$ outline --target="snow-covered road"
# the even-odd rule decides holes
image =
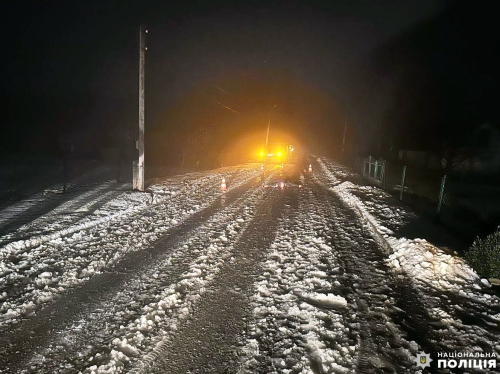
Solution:
[[[264,174],[258,165],[249,164],[171,178],[151,187],[152,194],[108,191],[109,186],[98,186],[81,200],[68,201],[34,221],[0,238],[0,317],[0,373],[403,373],[423,372],[414,360],[420,352],[428,352],[434,360],[431,370],[437,373],[437,353],[464,352],[500,355],[500,301],[487,282],[481,279],[460,259],[425,240],[397,235],[413,214],[380,191],[343,180],[351,172],[324,158],[311,158],[315,172],[309,173],[296,165],[286,165],[285,170],[269,165]],[[227,180],[228,192],[220,193],[221,177]],[[465,370],[469,372],[496,372],[487,368]],[[77,216],[64,214],[69,210],[83,213]]]

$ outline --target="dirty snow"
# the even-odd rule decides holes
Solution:
[[[241,349],[233,348],[239,353],[237,373],[349,373],[370,370],[399,373],[423,373],[414,363],[415,355],[429,347],[435,350],[500,354],[500,300],[487,280],[481,279],[467,263],[450,250],[437,246],[428,238],[400,234],[410,223],[420,218],[380,189],[357,184],[353,172],[325,158],[316,158],[313,172],[300,175],[301,188],[297,188],[295,204],[285,206],[273,244],[268,248],[261,248],[266,254],[259,273],[254,275],[249,308],[252,317],[241,335]],[[178,329],[192,314],[200,300],[218,292],[213,286],[223,265],[234,261],[234,247],[250,221],[257,219],[256,209],[273,180],[269,179],[237,196],[230,204],[224,205],[225,195],[219,191],[223,176],[230,192],[260,176],[260,167],[252,164],[170,178],[151,186],[150,193],[111,191],[111,185],[102,184],[10,233],[0,236],[0,331],[16,328],[77,286],[84,286],[98,274],[110,271],[128,254],[154,247],[171,231],[219,200],[222,207],[195,225],[190,235],[176,242],[147,269],[137,273],[130,273],[114,294],[82,311],[71,324],[49,333],[43,347],[27,359],[27,369],[22,372],[140,373],[175,339],[181,339]],[[22,213],[43,197],[37,196],[0,213],[0,219],[7,220]],[[428,334],[420,334],[419,323],[428,328]],[[9,368],[0,368],[0,373],[10,373]]]

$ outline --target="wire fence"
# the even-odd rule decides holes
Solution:
[[[364,160],[363,165],[363,169],[362,173],[363,177],[368,177],[373,179],[381,183],[385,182],[384,181],[385,175],[385,168],[386,162],[382,159],[374,159],[370,156]]]
[[[353,166],[366,182],[384,189],[395,197],[419,211],[423,212],[463,235],[469,239],[488,234],[497,229],[500,224],[500,175],[465,174],[463,170],[445,173],[443,169],[430,169],[395,161],[389,161],[368,156],[363,158],[359,157],[355,160]]]

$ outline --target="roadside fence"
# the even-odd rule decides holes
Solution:
[[[367,183],[377,186],[385,190],[401,201],[441,221],[447,221],[454,229],[476,233],[489,232],[496,229],[500,221],[500,176],[496,174],[485,175],[473,174],[466,174],[462,171],[451,171],[445,174],[443,169],[433,169],[420,167],[415,165],[368,156],[369,157],[358,157],[354,162],[354,167]]]

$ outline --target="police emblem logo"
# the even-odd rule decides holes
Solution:
[[[433,361],[430,357],[430,354],[428,354],[424,352],[421,352],[417,354],[416,363],[416,365],[422,368],[423,369],[427,367],[430,367],[430,363]]]

